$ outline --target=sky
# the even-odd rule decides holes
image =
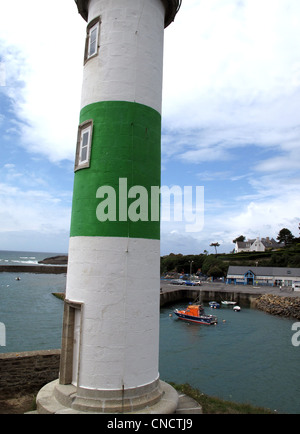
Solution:
[[[300,0],[184,0],[174,23],[165,30],[162,130],[162,186],[192,187],[196,217],[196,188],[200,186],[205,195],[201,209],[203,221],[196,232],[187,230],[187,221],[161,221],[161,254],[177,253],[196,254],[216,251],[209,244],[219,242],[218,252],[231,252],[234,248],[233,239],[243,234],[247,238],[276,237],[282,228],[289,228],[294,236],[299,236],[300,202]],[[53,0],[49,2],[38,0],[17,0],[1,4],[0,27],[0,250],[18,250],[67,253],[68,248],[76,141],[79,116],[86,22],[78,15],[74,0]]]

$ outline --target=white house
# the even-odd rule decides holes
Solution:
[[[244,242],[238,241],[235,244],[235,253],[246,252],[263,252],[269,249],[275,249],[281,247],[281,244],[277,243],[273,238],[271,239],[268,237],[260,239],[258,236],[256,239],[251,239]]]

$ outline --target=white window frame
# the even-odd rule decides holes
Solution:
[[[100,17],[97,17],[88,24],[87,29],[86,43],[85,48],[84,63],[85,63],[92,58],[98,55],[99,50],[100,28],[101,20],[100,22]],[[95,44],[95,50],[91,53],[92,42],[96,43]],[[92,40],[92,35],[95,30],[96,40]]]
[[[89,39],[88,50],[88,54],[87,58],[89,59],[94,56],[97,55],[98,51],[99,33],[99,23],[98,21],[89,31]],[[91,53],[92,42],[96,43],[95,44],[94,51]],[[94,32],[95,33],[96,39],[94,40],[92,40],[92,36]]]
[[[81,169],[90,167],[91,146],[92,142],[93,125],[93,121],[89,120],[80,125],[78,129],[77,148],[76,152],[75,167],[75,171]],[[88,134],[88,137],[87,142],[84,146],[85,149],[86,147],[86,157],[82,160],[83,144],[84,134]]]

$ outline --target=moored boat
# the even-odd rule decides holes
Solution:
[[[239,312],[241,310],[240,306],[234,306],[233,309],[235,312]]]
[[[202,306],[200,305],[190,305],[185,309],[176,309],[175,308],[174,313],[179,319],[183,320],[197,323],[201,324],[210,325],[217,324],[218,320],[216,316],[210,315],[206,315]]]
[[[220,304],[215,301],[211,301],[210,303],[209,301],[209,305],[210,307],[215,309],[220,308]]]
[[[236,302],[232,301],[228,301],[224,300],[226,301],[221,301],[222,305],[236,305]]]

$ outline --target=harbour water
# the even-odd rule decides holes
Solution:
[[[240,313],[234,313],[231,308],[225,307],[212,311],[219,319],[217,326],[205,326],[183,322],[172,315],[173,308],[186,306],[181,303],[161,308],[160,327],[160,375],[163,380],[189,384],[207,394],[238,402],[246,402],[276,410],[280,413],[300,413],[300,347],[293,346],[291,340],[294,333],[292,326],[295,321],[272,316],[256,310],[243,307]],[[66,276],[23,273],[19,276],[14,273],[0,273],[0,323],[4,324],[6,331],[6,346],[0,347],[0,353],[29,351],[60,348],[63,310],[63,303],[52,295],[53,292],[64,292]],[[56,255],[51,253],[7,252],[0,252],[0,265],[5,260],[7,265],[17,265],[17,261],[32,261],[33,264],[46,257]],[[206,313],[212,310],[205,305]]]
[[[51,294],[58,292],[64,292],[66,284],[66,274],[53,275],[43,274],[23,273],[19,275],[12,273],[0,273],[0,323],[4,324],[6,333],[5,340],[6,347],[0,347],[0,353],[30,351],[60,348],[63,307],[63,303]],[[38,261],[50,256],[54,256],[57,254],[47,253],[21,252],[6,252],[0,251],[0,265],[36,265]]]
[[[176,318],[172,314],[173,308],[184,307],[183,303],[161,308],[160,331],[160,374],[167,381],[183,384],[188,383],[206,394],[219,397],[226,400],[251,404],[268,408],[283,413],[300,413],[300,347],[293,347],[291,339],[294,332],[290,329],[295,321],[272,316],[258,310],[242,307],[241,312],[235,312],[229,306],[214,310],[205,305],[205,313],[212,313],[218,317],[218,324],[214,326],[203,326],[186,322]]]

